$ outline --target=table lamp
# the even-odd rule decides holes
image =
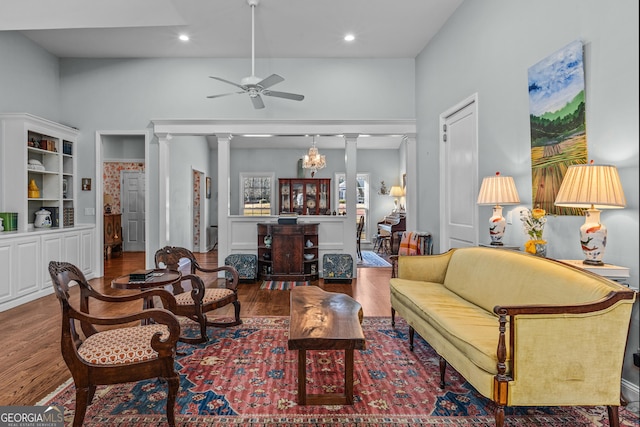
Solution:
[[[626,201],[616,167],[609,165],[595,165],[592,160],[589,164],[582,164],[569,166],[562,182],[554,203],[557,206],[579,208],[588,208],[585,212],[585,222],[580,228],[580,239],[581,247],[586,257],[583,263],[589,265],[604,265],[602,260],[607,241],[607,229],[600,221],[600,209],[625,208]]]
[[[398,212],[398,205],[399,201],[398,199],[399,197],[403,197],[405,195],[404,192],[400,186],[392,186],[389,193],[390,196],[395,198],[394,201],[394,212]]]
[[[493,205],[493,214],[489,221],[489,232],[492,246],[503,246],[502,240],[506,225],[506,221],[502,214],[502,205],[515,205],[521,203],[518,194],[513,178],[506,176],[501,176],[500,172],[496,172],[495,176],[484,177],[477,200],[477,205]]]
[[[114,199],[112,195],[106,193],[105,192],[103,196],[104,212],[106,214],[111,214],[112,212],[112,206],[114,203]]]

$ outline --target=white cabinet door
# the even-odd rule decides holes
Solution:
[[[42,236],[42,248],[43,256],[42,269],[43,279],[42,289],[51,289],[52,285],[52,281],[48,269],[49,261],[61,261],[63,252],[63,241],[61,233],[57,233],[52,235]]]
[[[41,270],[36,266],[41,265],[40,237],[33,237],[17,239],[13,241],[13,252],[15,258],[9,267],[12,271],[12,285],[16,291],[14,296],[18,297],[32,293],[40,290],[41,276]]]
[[[0,303],[10,300],[14,297],[11,284],[12,284],[11,270],[12,260],[12,245],[10,241],[0,241]]]
[[[80,253],[80,232],[67,232],[63,234],[63,243],[64,257],[63,261],[69,262],[81,269],[80,260],[81,260]]]
[[[93,276],[95,271],[94,266],[94,260],[95,258],[94,253],[95,249],[94,244],[94,230],[93,229],[89,230],[85,230],[81,231],[80,236],[80,263],[78,266],[82,271],[85,275],[87,279]]]

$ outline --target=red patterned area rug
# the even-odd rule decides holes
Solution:
[[[181,380],[177,404],[177,426],[260,427],[264,426],[369,427],[387,426],[400,427],[430,426],[441,427],[494,426],[493,403],[478,394],[454,369],[448,368],[446,391],[439,390],[438,356],[423,339],[416,338],[414,353],[408,350],[407,325],[399,318],[395,328],[391,327],[389,318],[365,318],[363,322],[367,349],[354,352],[354,405],[297,405],[297,352],[287,350],[288,317],[257,317],[243,319],[242,325],[226,329],[209,328],[210,342],[199,345],[179,345],[179,352],[185,353],[175,361]],[[157,379],[98,388],[92,404],[87,411],[84,426],[156,427],[165,425],[166,385]],[[529,407],[507,409],[506,426],[584,427],[608,425],[606,408]],[[313,351],[307,353],[307,393],[340,392],[343,388],[344,351]],[[72,383],[63,386],[52,396],[38,403],[64,406],[67,423],[71,424],[75,402],[75,389]],[[621,407],[621,426],[639,426],[638,416]]]

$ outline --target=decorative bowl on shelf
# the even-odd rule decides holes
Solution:
[[[304,254],[304,258],[307,260],[312,260],[314,258],[314,254],[308,253],[310,254]]]
[[[271,254],[267,252],[266,251],[263,255],[263,259],[266,260],[271,260]]]

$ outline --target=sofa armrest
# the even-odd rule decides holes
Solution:
[[[527,306],[495,307],[494,311],[499,317],[499,336],[497,348],[498,372],[494,381],[494,400],[501,405],[620,405],[620,380],[633,303],[637,293],[630,291],[614,291],[601,300],[589,303],[566,306]],[[509,354],[511,366],[505,364]],[[509,340],[505,335],[508,328]]]
[[[397,277],[402,279],[432,282],[443,283],[449,263],[454,250],[449,250],[448,252],[436,255],[424,255],[402,256],[397,256]]]

